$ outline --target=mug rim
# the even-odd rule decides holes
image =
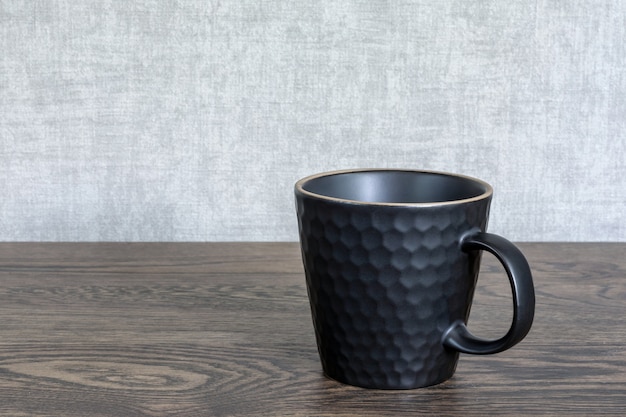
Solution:
[[[313,198],[339,203],[369,206],[419,207],[429,207],[450,205],[468,203],[483,200],[491,197],[493,193],[493,187],[487,182],[472,176],[441,171],[433,170],[390,168],[356,168],[321,172],[307,176],[297,181],[295,185],[296,192]],[[423,202],[373,202],[349,199],[330,196],[309,191],[303,188],[305,184],[315,179],[337,175],[356,173],[369,173],[371,172],[402,172],[420,174],[427,174],[458,178],[476,183],[483,187],[485,191],[477,196],[461,199],[441,201]]]

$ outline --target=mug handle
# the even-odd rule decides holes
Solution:
[[[510,329],[501,339],[487,340],[479,338],[471,334],[463,321],[459,320],[452,324],[443,335],[443,344],[447,347],[463,353],[478,354],[491,354],[501,352],[512,347],[523,339],[529,331],[533,322],[535,306],[535,295],[531,271],[527,261],[521,252],[513,243],[498,235],[482,232],[478,232],[469,235],[461,240],[461,249],[466,252],[476,250],[485,250],[495,255],[505,268],[512,288],[514,313]]]

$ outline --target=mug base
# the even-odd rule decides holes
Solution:
[[[391,376],[379,375],[374,376],[364,375],[350,377],[346,375],[335,375],[328,372],[324,371],[324,376],[330,379],[340,383],[361,388],[381,390],[408,390],[428,387],[440,384],[450,379],[454,373],[454,368],[451,372],[446,372],[442,374],[438,372],[434,375],[427,375],[423,374],[417,375],[400,376],[396,375]]]

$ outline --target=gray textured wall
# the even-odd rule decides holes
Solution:
[[[477,176],[493,184],[496,192],[489,229],[515,240],[626,240],[626,3],[620,0],[456,1],[329,0],[307,1],[259,0],[79,1],[61,0],[1,1],[0,9],[0,240],[295,240],[297,236],[291,185],[301,176],[325,170],[358,167],[400,167],[445,170]]]

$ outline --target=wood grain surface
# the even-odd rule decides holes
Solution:
[[[626,243],[520,243],[534,271],[538,306],[534,326],[527,338],[509,351],[490,356],[462,355],[454,378],[438,386],[408,391],[377,391],[345,386],[323,377],[317,355],[298,246],[294,243],[1,243],[0,248],[0,416],[385,416],[410,415],[473,416],[496,415],[624,415],[626,411]],[[469,326],[476,333],[489,338],[505,332],[511,317],[510,287],[501,266],[489,255],[485,255]]]

